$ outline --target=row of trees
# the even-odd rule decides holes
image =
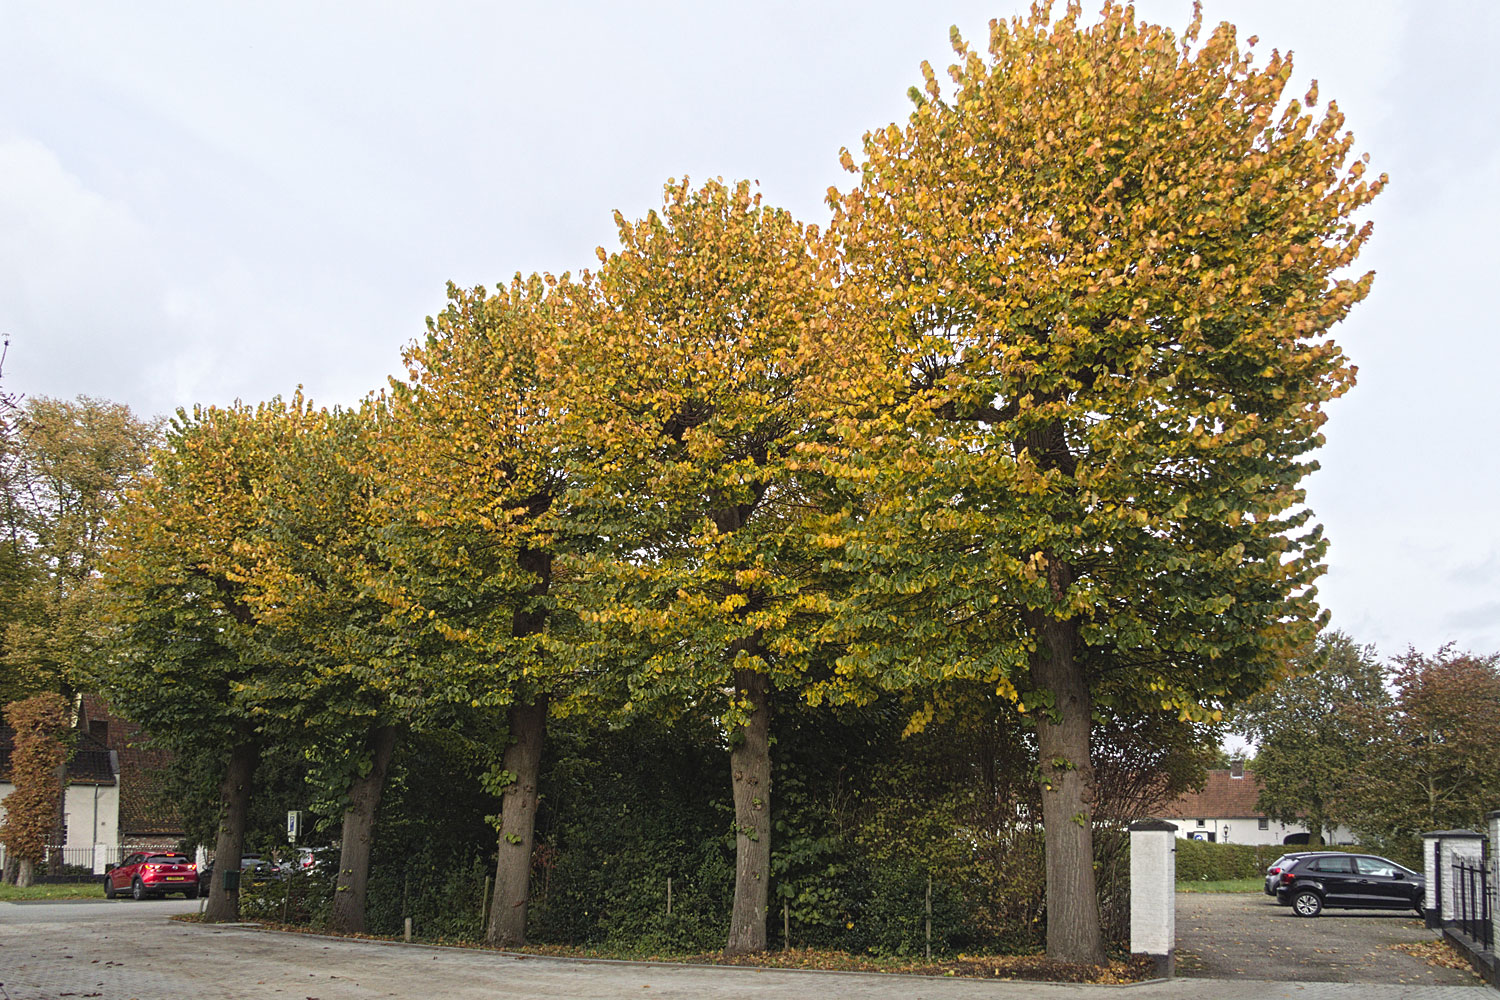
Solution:
[[[1284,102],[1289,58],[1256,67],[1228,24],[1201,39],[1197,18],[1180,37],[1112,3],[1088,26],[1076,6],[993,24],[986,53],[956,37],[950,89],[926,66],[910,121],[868,134],[851,191],[830,193],[832,224],[819,230],[764,204],[749,184],[669,182],[662,211],[618,222],[620,249],[578,276],[519,278],[497,291],[450,289],[450,304],[406,355],[407,376],[356,409],[319,410],[301,397],[180,412],[120,516],[102,564],[108,606],[95,677],[117,706],[186,758],[220,761],[219,857],[239,857],[257,761],[271,748],[299,747],[343,828],[335,926],[362,927],[370,842],[387,766],[407,734],[448,729],[499,755],[487,785],[502,796],[490,941],[524,940],[540,764],[549,717],[607,725],[712,718],[728,745],[737,865],[728,951],[765,948],[771,844],[772,704],[867,705],[894,693],[915,700],[909,730],[949,710],[956,686],[979,686],[1033,725],[1046,850],[1048,954],[1076,962],[1104,959],[1092,841],[1097,790],[1090,738],[1097,718],[1196,724],[1258,689],[1319,624],[1311,588],[1325,548],[1298,486],[1321,439],[1322,403],[1348,388],[1354,371],[1326,333],[1368,291],[1370,278],[1345,275],[1370,231],[1350,220],[1376,194],[1335,106],[1315,117],[1316,92]],[[236,896],[217,880],[207,902],[209,919],[233,919]]]
[[[1485,815],[1500,801],[1500,759],[1495,752],[1493,734],[1500,731],[1500,655],[1479,656],[1446,646],[1431,656],[1410,649],[1387,669],[1371,646],[1360,646],[1345,634],[1334,632],[1322,636],[1316,647],[1289,663],[1289,674],[1236,710],[1236,725],[1258,740],[1256,771],[1264,784],[1260,807],[1275,819],[1306,822],[1316,846],[1326,830],[1342,823],[1354,830],[1360,841],[1411,860],[1423,831],[1483,827]]]

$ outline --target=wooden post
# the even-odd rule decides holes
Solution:
[[[666,915],[670,917],[672,910],[672,878],[668,876],[667,881],[666,910]]]
[[[410,943],[412,939],[412,918],[406,917],[404,920],[404,939],[406,943]]]
[[[790,951],[789,920],[789,900],[783,900],[783,923],[784,945],[784,951]]]
[[[932,879],[929,873],[926,890],[925,907],[925,953],[927,962],[931,962],[932,910]]]
[[[484,890],[481,898],[480,917],[480,928],[482,936],[486,926],[489,902],[491,894],[492,882],[492,876],[486,875],[484,886]]]

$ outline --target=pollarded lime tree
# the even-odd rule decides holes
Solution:
[[[1316,91],[1283,103],[1292,62],[1276,52],[1259,67],[1226,23],[1200,41],[1197,16],[1184,35],[1133,20],[1132,8],[1107,1],[1096,24],[1082,24],[1076,2],[1054,23],[1047,4],[991,29],[986,53],[953,36],[958,58],[947,89],[927,65],[909,122],[868,134],[857,188],[833,199],[871,367],[887,372],[890,403],[843,422],[842,476],[867,482],[878,504],[863,522],[846,522],[836,562],[862,580],[842,609],[843,669],[904,681],[951,674],[984,678],[1036,720],[1047,849],[1048,955],[1093,963],[1103,958],[1092,861],[1090,719],[1096,702],[1198,716],[1254,691],[1319,620],[1312,589],[1325,545],[1301,501],[1326,402],[1349,388],[1355,373],[1327,331],[1367,294],[1371,279],[1345,273],[1370,233],[1351,219],[1385,183],[1368,181],[1335,105],[1315,116]]]
[[[553,431],[559,375],[552,370],[557,328],[569,315],[569,282],[534,276],[495,291],[450,289],[449,306],[429,324],[428,336],[405,352],[409,379],[393,386],[380,502],[389,515],[380,550],[388,568],[378,589],[412,640],[430,644],[431,698],[480,713],[504,712],[507,740],[495,786],[502,793],[496,878],[487,940],[498,945],[524,944],[541,758],[550,703],[570,681],[568,646],[554,641],[560,603],[553,587],[556,545],[567,540],[566,516],[556,506],[566,484],[564,454]]]
[[[255,615],[257,658],[265,664],[238,691],[265,732],[289,744],[305,746],[320,797],[341,821],[341,855],[329,926],[340,932],[364,931],[369,864],[376,814],[400,735],[429,721],[434,677],[424,666],[421,636],[378,595],[391,570],[382,553],[389,513],[378,497],[392,423],[382,399],[373,398],[358,409],[316,408],[299,393],[261,408],[281,425],[281,447],[269,456],[254,487],[254,519],[235,546],[243,566],[244,599]]]
[[[705,711],[718,714],[729,734],[735,810],[736,882],[727,951],[740,954],[764,949],[771,838],[769,721],[774,690],[796,698],[811,657],[810,632],[826,601],[806,539],[815,478],[800,463],[797,445],[817,437],[816,407],[810,398],[831,273],[818,232],[765,205],[747,183],[712,182],[696,190],[683,183],[669,182],[663,210],[633,224],[618,216],[621,251],[604,255],[587,316],[563,328],[569,392],[560,420],[583,460],[570,501],[594,548],[577,564],[596,594],[591,616],[616,667],[606,678],[625,714]]]
[[[252,779],[266,739],[263,719],[246,693],[248,682],[275,665],[264,657],[265,637],[249,593],[250,565],[244,544],[259,526],[261,511],[254,491],[285,444],[287,428],[280,404],[197,408],[190,415],[180,410],[151,459],[151,469],[128,494],[114,521],[110,545],[100,564],[105,588],[103,635],[92,678],[115,709],[140,724],[158,744],[190,756],[217,755],[222,762],[216,858],[238,860],[242,855]],[[206,905],[205,920],[238,920],[238,891],[216,876]],[[220,873],[237,866],[222,862]]]

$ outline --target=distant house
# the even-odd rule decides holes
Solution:
[[[1209,771],[1207,781],[1202,791],[1186,793],[1159,808],[1151,817],[1176,823],[1179,837],[1212,841],[1258,845],[1287,845],[1308,843],[1309,829],[1302,823],[1285,824],[1271,819],[1256,807],[1262,786],[1253,771],[1246,770],[1241,763],[1229,769]],[[1333,843],[1352,843],[1352,833],[1347,827],[1340,826],[1324,831],[1326,841]]]
[[[102,697],[84,693],[78,703],[77,727],[108,748],[118,758],[119,788],[119,823],[116,843],[127,852],[135,849],[173,846],[185,836],[182,818],[177,810],[160,791],[161,778],[173,762],[169,751],[144,745],[146,740],[139,726],[112,713]]]
[[[103,860],[96,860],[96,845],[116,845],[119,835],[118,823],[120,796],[119,763],[115,754],[103,743],[86,731],[78,733],[74,752],[66,767],[63,809],[63,835],[60,855],[55,859],[64,864],[84,867],[102,872]],[[15,789],[11,781],[10,758],[14,745],[14,730],[0,722],[0,822],[4,817],[4,800]]]

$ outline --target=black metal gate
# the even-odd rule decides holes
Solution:
[[[1494,950],[1493,925],[1490,917],[1491,895],[1490,873],[1487,859],[1455,858],[1452,865],[1454,926],[1487,951]]]

